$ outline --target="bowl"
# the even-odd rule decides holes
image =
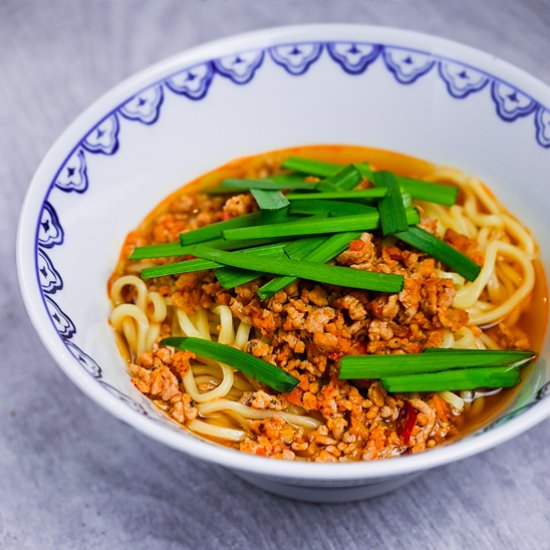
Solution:
[[[163,197],[196,177],[235,158],[295,145],[334,143],[364,145],[397,151],[460,169],[484,179],[514,214],[528,223],[540,245],[542,261],[549,273],[550,237],[546,229],[550,198],[545,187],[550,167],[550,88],[535,78],[492,55],[433,36],[389,28],[351,25],[313,25],[270,29],[220,40],[184,52],[145,70],[114,88],[76,119],[51,148],[33,178],[21,212],[17,245],[17,263],[21,290],[30,317],[42,341],[60,367],[83,392],[116,417],[150,437],[190,455],[228,468],[252,483],[280,495],[314,501],[338,502],[373,496],[391,490],[424,471],[479,453],[522,433],[550,415],[548,343],[512,403],[488,425],[454,443],[424,453],[379,461],[338,464],[303,463],[260,458],[194,438],[162,415],[132,385],[108,323],[110,305],[105,288],[125,237]]]

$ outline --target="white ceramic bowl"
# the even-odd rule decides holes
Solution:
[[[56,142],[40,166],[29,189],[21,215],[17,248],[20,285],[31,320],[49,352],[68,376],[88,396],[123,421],[159,441],[204,460],[223,465],[257,485],[280,494],[303,499],[334,502],[362,498],[388,491],[427,469],[473,455],[518,435],[550,415],[550,399],[546,398],[548,345],[513,404],[491,425],[455,443],[421,454],[376,462],[340,464],[295,463],[252,456],[205,442],[186,433],[161,415],[132,387],[107,321],[109,313],[106,284],[126,234],[164,197],[186,182],[234,158],[295,145],[334,143],[365,145],[398,151],[462,169],[483,178],[510,209],[531,227],[540,244],[543,262],[550,273],[550,242],[546,227],[550,205],[546,185],[550,171],[550,89],[533,77],[491,55],[440,38],[388,28],[344,25],[318,25],[272,29],[229,38],[190,50],[151,67],[113,89],[80,116]]]

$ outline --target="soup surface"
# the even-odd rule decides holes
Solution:
[[[313,146],[288,149],[236,160],[193,181],[164,199],[127,238],[108,287],[113,304],[111,323],[134,385],[175,421],[198,436],[256,455],[293,460],[330,461],[372,460],[417,452],[443,444],[484,424],[504,408],[518,388],[389,394],[378,380],[343,380],[338,377],[342,355],[417,354],[428,348],[541,350],[547,318],[547,290],[534,239],[480,181],[455,170],[387,151],[351,146]],[[375,292],[298,279],[264,300],[256,292],[275,276],[259,273],[250,281],[233,288],[223,288],[214,269],[142,279],[139,274],[146,268],[190,259],[185,255],[129,260],[136,247],[177,242],[180,234],[256,212],[259,206],[250,192],[211,192],[225,179],[265,178],[287,173],[280,165],[288,157],[301,157],[344,165],[367,161],[374,170],[389,170],[401,176],[458,187],[458,201],[453,207],[411,199],[420,214],[420,226],[459,251],[482,268],[477,280],[469,282],[428,255],[394,238],[361,231],[329,264],[404,276],[404,289],[398,293]],[[226,364],[158,344],[168,336],[196,337],[230,345],[285,370],[300,381],[291,392],[278,392]],[[373,187],[366,176],[356,189]],[[307,177],[304,181],[315,185],[321,178]]]

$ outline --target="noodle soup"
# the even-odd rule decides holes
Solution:
[[[541,349],[547,316],[545,280],[532,236],[479,181],[457,170],[437,167],[424,161],[381,150],[343,146],[318,146],[289,149],[237,160],[195,180],[165,199],[125,241],[119,263],[108,284],[113,306],[111,322],[134,385],[171,418],[195,434],[255,455],[294,460],[333,461],[371,460],[418,452],[447,442],[492,419],[509,400],[516,389],[389,393],[378,380],[343,380],[338,377],[342,356],[382,354],[418,354],[429,348],[480,349]],[[482,268],[472,283],[412,246],[364,230],[330,263],[339,266],[404,276],[404,289],[398,293],[374,292],[298,279],[264,300],[256,292],[274,276],[260,273],[247,283],[228,289],[221,286],[214,269],[142,279],[141,271],[187,259],[180,256],[128,259],[136,247],[177,242],[179,235],[223,221],[238,219],[258,211],[257,202],[249,192],[211,193],[220,182],[233,178],[264,178],[285,172],[280,164],[291,155],[346,165],[367,160],[373,168],[459,188],[458,202],[451,207],[412,198],[412,206],[419,210],[421,227],[439,237]],[[299,382],[291,392],[278,392],[226,364],[186,351],[160,345],[161,339],[172,336],[193,337],[232,346],[291,373]],[[370,188],[368,177],[357,188]],[[315,184],[320,178],[308,177],[305,181]]]

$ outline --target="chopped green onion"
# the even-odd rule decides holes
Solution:
[[[482,388],[498,388],[515,386],[520,380],[520,374],[518,369],[513,367],[482,367],[461,369],[432,373],[392,376],[381,379],[381,384],[387,391],[392,393],[472,390]]]
[[[258,257],[238,252],[225,252],[198,245],[194,248],[193,254],[199,258],[208,259],[218,263],[244,269],[255,270],[281,275],[289,275],[318,282],[354,288],[384,292],[401,292],[403,285],[403,277],[399,275],[372,272],[343,267],[325,265],[308,261],[278,258]]]
[[[342,165],[320,161],[298,157],[288,157],[280,166],[286,169],[292,170],[306,174],[325,178],[333,175],[343,168]]]
[[[215,275],[222,286],[227,289],[230,289],[252,281],[265,274],[260,271],[251,271],[228,266],[224,266],[215,270]],[[315,237],[311,238],[301,239],[283,244],[285,254],[292,259],[300,259],[326,239],[323,237]]]
[[[316,184],[316,189],[322,192],[326,191],[329,192],[337,190],[345,191],[353,189],[362,182],[362,177],[359,171],[352,165],[348,165],[333,175]]]
[[[425,351],[427,353],[378,355],[348,356],[342,357],[340,368],[339,377],[343,379],[375,379],[398,375],[429,373],[467,367],[483,367],[508,365],[519,366],[532,359],[535,355],[533,351],[510,350],[475,350],[445,349],[435,348]]]
[[[209,269],[221,268],[223,264],[208,260],[199,259],[195,259],[155,266],[143,269],[141,273],[141,278],[146,279],[170,275],[201,271]],[[270,257],[279,257],[285,255],[285,246],[289,243],[277,243],[270,245],[242,250],[239,252],[247,254]]]
[[[161,340],[160,345],[174,347],[186,351],[190,351],[201,357],[205,357],[222,362],[242,372],[247,376],[253,378],[279,392],[290,392],[298,385],[299,380],[284,370],[276,366],[230,346],[198,338],[188,337],[172,337]]]
[[[307,201],[303,200],[291,201],[290,212],[294,214],[329,214],[333,216],[338,216],[353,215],[368,212],[376,212],[376,208],[365,204],[335,200],[317,200],[317,195],[309,195],[313,200]]]
[[[455,272],[461,275],[469,281],[474,281],[480,273],[481,268],[466,256],[440,239],[434,236],[430,233],[419,227],[410,227],[405,231],[395,233],[395,237],[425,253],[429,254]]]
[[[229,240],[240,239],[245,239],[249,236],[256,238],[279,237],[288,237],[302,235],[311,235],[318,234],[335,233],[358,230],[366,231],[379,228],[379,216],[378,212],[368,212],[360,215],[343,216],[318,220],[309,219],[296,221],[289,223],[282,223],[267,225],[254,226],[241,229],[230,229],[223,232],[223,237]],[[416,209],[406,209],[408,223],[415,224],[419,222],[419,216]]]
[[[286,198],[292,201],[303,200],[345,199],[350,199],[354,200],[359,199],[368,199],[385,197],[387,193],[387,188],[376,187],[374,188],[355,190],[343,190],[322,192],[313,194],[309,193],[291,193],[287,194]]]
[[[386,190],[387,192],[383,199],[378,203],[378,207],[380,215],[380,222],[383,235],[385,236],[393,234],[399,231],[405,231],[408,227],[407,217],[399,186],[393,173],[386,171],[374,172],[374,181],[376,185]]]
[[[240,228],[250,226],[261,220],[259,211],[254,213],[207,225],[195,230],[180,234],[180,244],[182,245],[195,244],[221,237],[224,230],[232,228]]]
[[[328,238],[322,238],[322,242],[319,242],[316,248],[300,257],[296,256],[294,257],[290,255],[288,250],[291,245],[287,246],[285,250],[290,257],[296,259],[302,259],[311,262],[319,262],[323,263],[329,261],[341,253],[348,247],[350,242],[360,236],[361,232],[349,232],[347,233],[337,233]],[[258,289],[257,294],[264,300],[272,296],[277,292],[285,288],[298,278],[293,276],[280,276],[273,279]]]

